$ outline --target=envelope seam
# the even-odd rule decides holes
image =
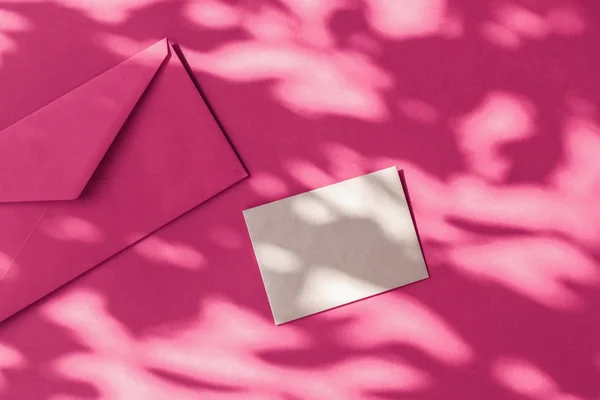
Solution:
[[[135,57],[146,50],[149,50],[147,48],[128,57],[114,65],[102,71],[95,74],[87,79],[81,83],[76,85],[54,99],[43,105],[36,108],[17,120],[2,128],[0,128],[0,135],[6,132],[10,128],[20,123],[27,118],[33,114],[37,113],[72,93],[74,91],[78,90],[88,84],[92,81],[98,78],[102,75],[130,61]],[[165,55],[166,60],[167,55]]]
[[[8,272],[15,264],[18,257],[30,239],[33,234],[37,229],[42,220],[49,208],[50,207],[46,207],[33,227],[21,245],[8,268],[6,269],[0,278],[0,284]]]

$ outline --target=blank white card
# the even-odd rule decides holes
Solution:
[[[428,274],[408,205],[396,167],[382,170],[244,211],[244,215],[275,322],[280,324],[364,298],[417,281],[428,278]]]

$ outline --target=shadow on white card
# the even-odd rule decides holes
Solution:
[[[244,211],[246,221],[275,322],[280,324],[381,293],[429,277],[409,208],[396,167],[386,169]]]

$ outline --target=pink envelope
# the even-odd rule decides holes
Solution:
[[[246,172],[176,54],[165,39],[84,84],[0,132],[0,322],[116,254],[247,176]]]

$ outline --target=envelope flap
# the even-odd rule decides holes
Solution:
[[[81,193],[113,141],[168,54],[168,43],[165,39],[89,81],[5,129],[0,132],[0,202],[71,200],[77,198]]]

